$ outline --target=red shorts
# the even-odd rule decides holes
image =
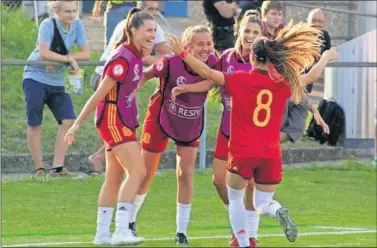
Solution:
[[[254,182],[260,184],[270,184],[272,185],[281,183],[283,173],[282,170],[282,158],[235,158],[230,155],[227,163],[228,171],[239,175],[245,179],[248,180],[254,179]]]
[[[228,145],[229,141],[229,138],[224,135],[221,130],[221,124],[218,131],[218,132],[215,150],[214,153],[214,157],[221,160],[227,160],[228,158],[229,149]]]
[[[148,110],[144,121],[142,133],[141,144],[142,148],[145,150],[156,153],[160,153],[164,151],[168,144],[169,138],[163,131],[160,126],[158,118],[161,104],[162,96],[159,94],[152,99],[148,106]],[[175,142],[175,144],[180,146],[195,147],[199,147],[199,139],[198,139],[190,143]]]
[[[130,129],[123,124],[119,117],[117,112],[117,108],[115,104],[108,104],[105,108],[102,119],[97,128],[99,134],[104,142],[107,149],[110,150],[114,147],[120,144],[128,142],[132,142],[137,141],[136,135],[136,131]]]

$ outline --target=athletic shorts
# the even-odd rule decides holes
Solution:
[[[116,106],[112,104],[108,104],[105,108],[105,112],[103,114],[101,121],[97,127],[98,132],[105,144],[106,149],[109,150],[118,145],[129,142],[133,142],[137,141],[136,134],[136,130],[132,130],[125,126],[120,119],[116,110]],[[110,111],[114,111],[114,113],[110,114]],[[114,106],[114,108],[111,107]]]
[[[228,144],[229,142],[229,138],[224,135],[221,130],[221,124],[218,131],[216,145],[214,153],[214,157],[221,160],[225,160],[225,162],[228,158],[229,148]]]
[[[280,183],[282,179],[282,158],[238,158],[234,157],[230,154],[228,159],[227,166],[229,172],[237,174],[244,178],[245,180],[249,180],[254,179],[254,183],[261,184],[275,185]]]
[[[25,98],[27,113],[27,124],[30,126],[41,126],[43,119],[43,113],[44,107],[46,104],[54,116],[59,126],[63,120],[72,120],[76,119],[72,101],[70,95],[65,92],[65,86],[53,86],[41,83],[35,80],[29,78],[23,79],[23,90]]]
[[[149,103],[147,113],[144,122],[142,133],[141,145],[144,150],[155,153],[159,153],[163,152],[166,148],[168,144],[169,138],[164,132],[161,128],[158,118],[161,104],[162,96],[157,94]],[[189,143],[183,143],[175,141],[175,144],[179,146],[195,147],[199,147],[199,139]]]
[[[286,133],[289,137],[290,141],[294,143],[300,139],[304,135],[306,124],[306,120],[308,113],[307,109],[302,105],[300,104],[294,104],[290,99],[287,103],[281,128],[281,131]]]

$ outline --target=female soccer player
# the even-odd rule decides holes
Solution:
[[[197,148],[199,145],[199,138],[202,133],[203,127],[203,107],[207,96],[207,92],[195,94],[187,94],[177,97],[176,101],[171,101],[171,91],[175,86],[180,85],[192,84],[204,80],[201,76],[196,73],[178,56],[171,54],[162,58],[144,72],[144,76],[141,85],[148,80],[156,77],[160,77],[160,83],[156,91],[151,97],[143,127],[142,138],[142,153],[147,172],[147,174],[141,186],[135,199],[133,216],[131,220],[130,226],[136,233],[135,222],[137,213],[141,206],[145,198],[150,183],[154,176],[159,164],[161,154],[166,148],[170,137],[175,142],[177,153],[177,217],[176,243],[181,244],[187,244],[187,227],[190,217],[192,198],[193,200],[193,172],[196,160]],[[213,42],[210,30],[204,26],[194,26],[186,29],[183,35],[183,44],[190,54],[213,69],[217,62],[217,57],[213,55]]]
[[[156,28],[155,20],[149,15],[142,12],[137,8],[133,8],[129,13],[122,38],[117,44],[117,49],[106,63],[104,72],[99,87],[88,101],[77,119],[64,139],[71,145],[74,141],[74,135],[82,123],[96,106],[96,124],[98,131],[106,146],[106,167],[105,180],[100,192],[98,203],[97,232],[93,244],[133,244],[140,243],[144,239],[134,236],[128,225],[133,207],[135,196],[146,173],[135,130],[138,126],[137,115],[137,104],[132,95],[142,76],[142,64],[143,52],[150,51],[155,36]],[[115,226],[115,232],[111,238],[110,227],[114,205],[118,199]],[[128,177],[122,182],[125,171]]]
[[[251,46],[255,39],[260,36],[262,28],[261,20],[259,18],[259,13],[254,10],[248,10],[245,14],[240,23],[239,36],[237,40],[235,48],[225,51],[220,58],[217,68],[219,71],[226,72],[230,74],[234,71],[251,71],[251,66],[249,58]],[[222,120],[219,128],[216,147],[214,153],[213,176],[213,183],[216,188],[219,195],[228,210],[229,203],[226,186],[226,163],[229,151],[228,147],[229,137],[230,112],[231,108],[230,103],[230,97],[226,94],[226,89],[223,85],[220,90],[222,99],[223,109]],[[248,228],[251,242],[257,243],[257,233],[259,222],[259,215],[255,210],[253,206],[253,190],[254,186],[251,182],[246,195],[246,206],[248,218]],[[338,55],[335,48],[322,56],[319,64],[311,70],[308,74],[302,75],[302,80],[307,84],[315,80],[323,70],[328,61],[337,58]],[[175,87],[172,92],[172,99],[183,93],[194,92],[205,92],[211,89],[216,83],[206,80],[199,83]],[[317,111],[314,115],[318,123],[328,132],[328,125],[324,123],[322,118]],[[230,246],[238,246],[238,242],[233,235]]]
[[[241,247],[249,247],[250,245],[245,208],[243,200],[246,185],[249,180],[253,178],[255,182],[255,199],[254,206],[260,212],[278,218],[289,241],[294,242],[297,236],[297,229],[287,210],[273,199],[274,192],[282,177],[282,158],[279,137],[281,124],[286,102],[291,97],[297,104],[305,95],[305,86],[300,75],[303,70],[314,63],[314,58],[319,56],[320,40],[318,38],[321,32],[302,23],[295,25],[291,22],[288,26],[280,32],[274,40],[260,39],[252,45],[251,62],[254,69],[250,72],[238,71],[231,75],[211,69],[185,51],[182,43],[177,37],[171,37],[169,41],[173,51],[178,54],[197,72],[204,77],[225,86],[231,98],[231,120],[228,164],[227,187],[229,202],[229,214],[232,228]]]

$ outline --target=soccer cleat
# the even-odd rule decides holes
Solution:
[[[177,233],[175,239],[175,243],[178,244],[188,244],[188,241],[185,234],[181,233]]]
[[[232,230],[231,232],[231,236],[232,234],[231,240],[229,244],[230,247],[238,247],[239,245],[238,241],[236,237],[233,232]]]
[[[125,229],[127,230],[116,231],[113,235],[111,241],[111,245],[136,245],[142,243],[145,239],[143,238],[134,236],[134,235],[130,229]]]
[[[75,175],[69,171],[65,168],[63,168],[61,172],[56,172],[52,170],[51,170],[49,175],[52,177],[72,177]]]
[[[277,210],[276,215],[276,216],[279,221],[282,228],[287,238],[290,242],[294,242],[296,240],[298,231],[297,232],[297,227],[296,225],[289,214],[287,209],[283,207]]]
[[[255,238],[251,238],[249,239],[250,247],[250,248],[254,248],[258,247],[258,242]]]
[[[135,237],[137,237],[136,226],[136,222],[131,222],[133,223],[129,223],[129,228],[132,232]]]
[[[111,240],[112,238],[110,233],[106,234],[108,235],[101,235],[101,236],[97,234],[96,235],[93,242],[94,245],[98,245],[111,244]]]

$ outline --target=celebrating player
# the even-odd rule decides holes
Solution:
[[[138,244],[144,239],[134,236],[128,225],[133,207],[134,198],[146,173],[135,130],[138,126],[136,100],[132,96],[142,76],[143,65],[142,60],[144,51],[150,51],[155,37],[156,24],[152,16],[142,12],[137,8],[133,8],[129,13],[121,40],[117,44],[117,49],[106,63],[104,73],[98,89],[88,101],[76,121],[66,135],[65,140],[71,145],[74,141],[74,135],[82,123],[97,105],[96,116],[96,124],[98,131],[106,146],[106,168],[105,180],[101,189],[98,202],[97,232],[93,244]],[[115,232],[111,238],[110,227],[114,205],[118,199],[115,226]],[[127,172],[127,178],[122,184],[123,176]]]
[[[178,56],[171,54],[161,59],[145,71],[141,84],[155,77],[160,77],[160,83],[155,93],[151,96],[146,117],[144,123],[142,135],[142,153],[147,171],[147,175],[143,182],[135,199],[134,210],[131,220],[130,227],[136,232],[135,223],[137,214],[144,200],[148,190],[149,185],[155,174],[159,164],[161,153],[166,149],[169,138],[175,141],[177,153],[177,213],[176,217],[177,227],[175,240],[177,244],[187,244],[187,226],[189,222],[193,195],[193,172],[196,160],[197,148],[199,145],[199,138],[202,133],[203,127],[203,107],[207,96],[207,92],[196,94],[186,94],[179,97],[174,101],[171,100],[171,90],[178,85],[192,84],[204,80],[201,76],[196,73]],[[217,59],[213,54],[213,42],[211,32],[207,27],[201,25],[187,28],[183,35],[183,44],[190,54],[207,65],[212,68],[216,67]]]
[[[252,45],[251,62],[254,69],[250,72],[238,71],[231,75],[211,69],[185,51],[182,43],[177,37],[170,37],[170,43],[173,51],[178,54],[197,72],[204,77],[225,86],[231,98],[231,118],[227,182],[227,188],[229,200],[229,215],[233,230],[241,247],[246,247],[250,246],[246,215],[243,200],[246,185],[248,180],[254,178],[256,190],[254,207],[260,212],[278,218],[289,241],[294,242],[297,236],[297,229],[287,210],[276,201],[272,199],[277,185],[281,182],[282,174],[282,159],[279,138],[282,119],[286,102],[291,97],[297,104],[305,95],[305,85],[302,80],[300,74],[304,69],[313,64],[314,58],[319,56],[319,48],[321,44],[318,39],[319,31],[302,23],[293,26],[292,22],[280,32],[274,40],[260,39]],[[250,142],[251,138],[258,142]]]

